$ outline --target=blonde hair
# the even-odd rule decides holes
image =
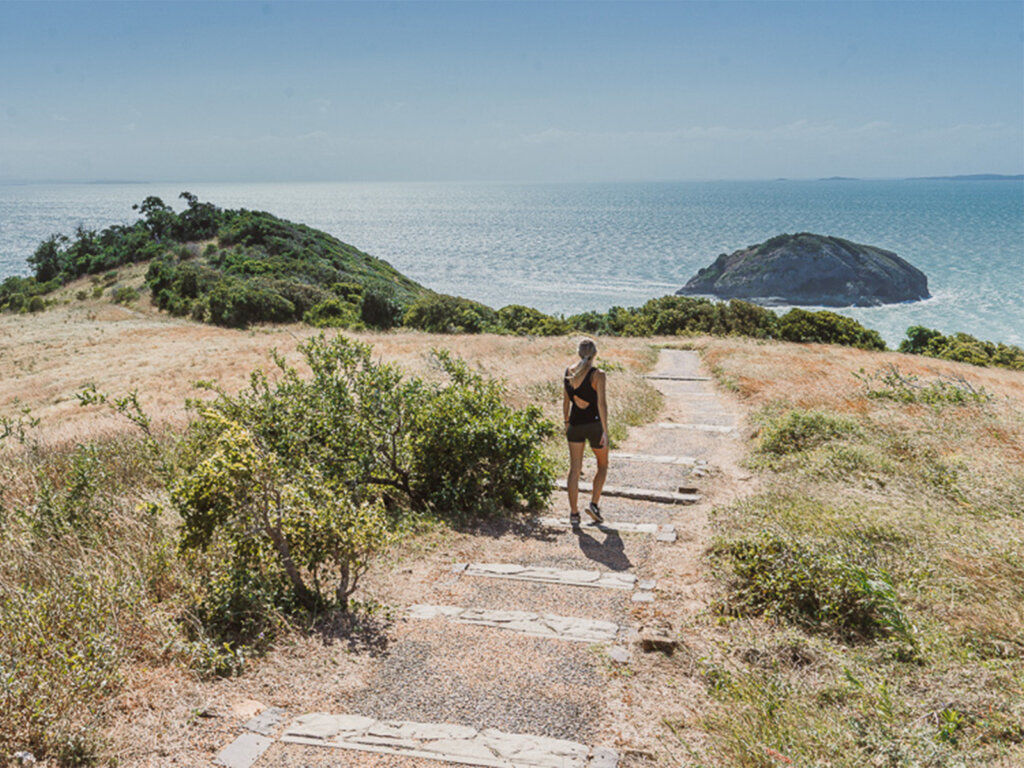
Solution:
[[[579,342],[577,350],[580,361],[567,370],[566,378],[574,389],[579,387],[587,373],[593,366],[594,359],[597,353],[597,348],[595,342],[589,338],[584,338]]]

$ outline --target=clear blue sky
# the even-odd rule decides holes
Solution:
[[[555,181],[798,178],[839,175],[871,177],[1024,172],[1024,2],[708,2],[438,3],[0,2],[0,180],[136,179],[157,181],[442,180]]]

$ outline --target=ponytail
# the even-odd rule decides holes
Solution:
[[[579,343],[577,350],[581,360],[567,370],[566,378],[574,389],[579,387],[589,370],[593,367],[594,359],[597,353],[596,345],[594,341],[588,338],[584,338]]]

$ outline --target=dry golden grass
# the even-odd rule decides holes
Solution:
[[[271,350],[276,349],[291,363],[299,364],[298,344],[320,332],[303,325],[261,327],[246,331],[218,328],[156,313],[147,307],[121,307],[102,300],[89,300],[61,306],[37,315],[0,315],[0,414],[11,414],[17,406],[28,406],[42,422],[44,440],[56,442],[79,439],[123,428],[121,421],[101,408],[81,408],[74,395],[90,385],[114,395],[137,389],[143,409],[159,424],[180,425],[185,421],[184,399],[197,394],[192,384],[199,380],[213,380],[231,392],[245,385],[253,368],[272,369]],[[454,336],[404,331],[387,333],[353,332],[348,334],[373,346],[376,357],[398,364],[411,373],[423,374],[429,371],[429,349],[444,346],[487,372],[489,376],[507,379],[512,403],[540,402],[552,418],[559,413],[561,393],[559,375],[576,349],[572,339],[484,335]],[[647,340],[610,338],[598,340],[601,360],[617,364],[630,372],[649,369],[655,357]],[[613,377],[610,400],[616,408],[640,383],[635,376]],[[629,380],[626,385],[615,383],[614,379]]]
[[[831,635],[753,616],[721,622],[711,614],[694,634],[693,652],[678,659],[684,674],[703,682],[708,695],[690,716],[672,721],[682,742],[709,765],[759,768],[774,765],[1010,766],[1024,762],[1024,427],[1024,374],[912,356],[825,346],[704,338],[686,342],[699,349],[716,377],[749,407],[754,424],[768,424],[777,415],[795,409],[852,419],[862,432],[767,461],[752,451],[750,464],[759,474],[762,491],[714,513],[714,533],[722,540],[750,539],[767,530],[787,541],[815,543],[856,567],[877,568],[890,573],[899,602],[914,627],[910,654],[895,640],[850,643]],[[892,367],[921,381],[961,380],[992,395],[990,402],[964,405],[911,403],[869,397],[858,375]],[[721,597],[728,599],[728,570],[724,570]]]

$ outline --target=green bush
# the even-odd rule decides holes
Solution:
[[[412,303],[404,316],[403,324],[408,327],[434,333],[477,333],[499,330],[497,314],[494,310],[478,302],[455,296],[431,293],[423,295]]]
[[[759,453],[777,456],[781,456],[811,449],[825,443],[859,435],[862,431],[855,421],[819,411],[807,411],[794,409],[772,416],[767,416],[761,429],[756,449]]]
[[[906,353],[922,355],[983,366],[1003,367],[1013,370],[1024,370],[1024,349],[1012,345],[982,341],[968,334],[958,333],[947,336],[936,330],[918,326],[912,326],[907,331],[907,338],[900,343],[898,351]]]
[[[40,296],[32,296],[25,306],[28,312],[37,313],[45,310],[46,306],[44,299]]]
[[[497,315],[498,322],[503,329],[515,334],[522,335],[549,336],[569,334],[570,326],[564,321],[547,315],[533,308],[520,305],[508,305],[498,310]]]
[[[863,369],[855,375],[864,385],[866,397],[877,399],[887,399],[905,403],[922,403],[935,406],[950,405],[973,405],[986,404],[992,400],[992,396],[982,388],[975,389],[966,379],[938,378],[923,383],[918,376],[911,374],[903,374],[896,365],[890,365],[871,374],[864,373]]]
[[[875,331],[866,328],[853,319],[833,312],[823,311],[812,312],[795,307],[778,320],[778,339],[800,343],[824,343],[855,347],[868,350],[886,350],[886,345],[880,335]]]
[[[833,547],[807,544],[769,534],[717,544],[715,553],[729,564],[734,578],[726,608],[734,613],[776,616],[796,622],[810,629],[823,629],[837,632],[843,636],[868,638],[880,635],[894,635],[912,641],[912,628],[899,602],[890,576],[883,571],[853,562]]]
[[[540,444],[554,431],[536,406],[520,411],[506,405],[502,385],[484,379],[442,351],[435,355],[443,380],[430,381],[404,376],[396,367],[373,361],[370,347],[344,338],[319,336],[299,346],[311,374],[307,378],[278,357],[275,381],[256,371],[247,389],[233,395],[219,390],[214,400],[195,403],[201,414],[192,424],[171,497],[183,521],[183,549],[195,553],[217,554],[205,588],[195,604],[204,631],[195,642],[228,641],[235,652],[254,645],[273,632],[274,615],[334,606],[345,608],[370,555],[407,516],[427,512],[456,522],[522,502],[539,507],[550,493],[554,474]]]
[[[112,299],[115,303],[126,304],[133,302],[139,299],[140,295],[138,290],[129,286],[116,286],[112,291]]]
[[[255,584],[266,590],[284,607],[295,604],[308,611],[334,604],[344,609],[366,566],[368,556],[386,541],[386,521],[378,504],[352,502],[343,486],[326,482],[314,466],[289,468],[276,453],[264,447],[250,429],[230,420],[215,406],[205,410],[186,452],[192,460],[172,489],[172,503],[183,518],[183,548],[205,550],[214,545],[230,565],[227,598],[228,608],[241,593],[249,603]],[[248,628],[233,622],[216,630],[243,633]]]
[[[452,358],[446,351],[436,351],[435,359],[450,381],[447,385],[426,387],[411,424],[409,477],[411,496],[443,517],[462,523],[477,514],[495,512],[522,502],[533,508],[542,507],[549,496],[553,481],[553,467],[540,449],[542,441],[554,433],[553,425],[546,421],[537,405],[518,411],[505,404],[504,386],[499,382],[488,380],[470,370],[464,361]]]
[[[361,324],[359,308],[348,302],[340,299],[327,299],[306,312],[303,317],[303,321],[312,326],[324,328],[330,327],[345,328],[351,328]]]

